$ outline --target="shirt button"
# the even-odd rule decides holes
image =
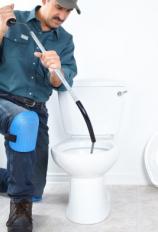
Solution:
[[[32,92],[29,92],[29,95],[32,96]]]
[[[15,37],[14,41],[16,42],[17,40]]]
[[[32,81],[34,78],[34,76],[31,76]]]
[[[33,61],[33,65],[36,65],[35,61],[34,63]]]

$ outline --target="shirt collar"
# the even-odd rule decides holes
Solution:
[[[42,6],[38,5],[36,7],[32,9],[32,12],[31,10],[26,20],[26,22],[28,22],[34,19],[38,20],[36,17],[36,11]],[[50,30],[52,31],[52,33],[56,35],[57,39],[59,39],[59,29],[58,28]]]
[[[33,11],[30,11],[26,20],[26,22],[28,22],[32,20],[32,19],[36,19],[36,11],[42,6],[37,5],[39,6],[36,6],[36,7],[31,10]]]

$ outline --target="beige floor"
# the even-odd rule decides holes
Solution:
[[[110,216],[104,221],[100,223],[92,225],[82,225],[70,222],[69,220],[65,218],[65,209],[68,199],[68,184],[64,183],[62,184],[48,184],[45,190],[44,198],[42,203],[37,203],[33,205],[34,232],[158,232],[158,189],[151,186],[110,186],[109,189],[111,194],[112,202],[112,208]],[[6,232],[5,223],[7,219],[9,210],[9,201],[8,197],[0,194],[0,232]]]

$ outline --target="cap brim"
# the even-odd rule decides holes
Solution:
[[[78,14],[81,14],[81,11],[77,4],[76,3],[76,7],[75,8]]]

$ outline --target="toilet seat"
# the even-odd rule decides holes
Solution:
[[[158,132],[151,136],[151,137],[148,142],[145,148],[144,159],[147,172],[150,179],[153,185],[154,184],[157,188],[158,186]]]
[[[76,177],[82,177],[86,178],[90,177],[94,177],[102,175],[115,163],[118,157],[118,148],[116,144],[115,145],[113,141],[109,141],[98,139],[97,140],[94,146],[94,150],[92,155],[92,153],[90,153],[91,149],[91,140],[87,138],[83,139],[84,138],[80,139],[69,138],[58,144],[54,146],[52,150],[51,151],[52,157],[56,164],[63,169],[68,173]],[[73,163],[73,165],[72,166],[69,164]]]
[[[53,149],[57,150],[61,152],[63,150],[71,148],[74,148],[75,144],[77,146],[83,145],[81,146],[89,147],[90,149],[91,145],[91,140],[87,137],[79,137],[79,136],[77,137],[74,136],[70,137],[64,140],[53,147]],[[115,145],[113,141],[113,139],[107,138],[109,139],[102,138],[100,138],[95,142],[94,147],[103,147],[105,148],[106,146],[107,150],[108,150],[112,149]]]

